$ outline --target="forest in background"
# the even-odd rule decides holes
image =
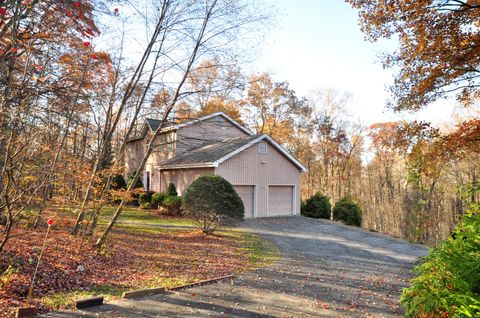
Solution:
[[[242,51],[235,45],[240,38],[251,40],[252,31],[263,29],[270,18],[247,2],[233,0],[191,1],[139,1],[126,5],[111,1],[52,1],[48,3],[33,0],[24,2],[8,1],[0,8],[0,75],[1,79],[0,120],[0,215],[2,227],[0,251],[7,245],[11,229],[26,218],[33,227],[43,226],[58,204],[78,206],[78,219],[71,232],[98,235],[97,247],[103,244],[129,198],[121,195],[115,215],[103,233],[95,233],[96,221],[104,206],[110,202],[112,177],[122,172],[122,158],[127,137],[145,117],[159,118],[164,122],[185,120],[216,111],[223,111],[256,133],[268,133],[300,160],[309,170],[302,177],[302,195],[305,199],[317,192],[329,196],[332,204],[345,195],[351,194],[362,206],[364,228],[435,246],[448,236],[464,209],[463,200],[478,202],[478,196],[462,197],[462,187],[478,184],[480,120],[473,91],[464,93],[459,100],[469,111],[450,126],[435,127],[426,122],[359,123],[349,114],[351,96],[345,92],[320,89],[309,96],[298,96],[286,81],[277,82],[267,73],[247,74],[243,71]],[[397,111],[416,109],[411,102],[425,106],[429,101],[402,94],[412,88],[401,84],[397,90],[400,95]],[[131,42],[133,35],[125,30],[131,18],[145,26],[145,39]],[[433,72],[415,80],[424,81],[415,92],[439,89],[429,75],[441,78],[444,74]],[[154,137],[148,143],[147,156],[155,150]],[[364,24],[373,16],[366,11]],[[140,168],[132,178],[137,179],[142,175]]]

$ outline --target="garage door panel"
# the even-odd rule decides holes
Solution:
[[[268,216],[272,216],[291,215],[293,214],[293,204],[294,186],[269,186],[268,201]]]
[[[253,218],[254,206],[254,186],[252,185],[234,185],[235,190],[236,190],[243,202],[245,209],[245,218]]]

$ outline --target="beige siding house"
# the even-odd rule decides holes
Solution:
[[[155,150],[150,157],[144,170],[143,182],[146,190],[161,192],[166,190],[170,182],[174,183],[180,196],[183,194],[191,183],[200,175],[211,174],[221,175],[232,184],[244,202],[246,218],[294,215],[300,215],[300,174],[307,169],[268,135],[255,135],[225,114],[220,112],[201,117],[178,125],[171,124],[162,129]],[[138,168],[146,147],[146,140],[159,126],[159,121],[147,119],[139,134],[129,140],[125,165],[129,176]]]

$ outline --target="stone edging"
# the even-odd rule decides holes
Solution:
[[[231,279],[235,278],[235,275],[225,275],[227,276],[218,277],[211,279],[178,286],[171,288],[163,288],[165,287],[157,288],[149,288],[129,291],[123,293],[122,298],[126,299],[130,299],[159,294],[165,294],[176,291],[188,288],[206,285],[212,283],[219,282],[227,279]]]
[[[235,278],[236,275],[232,274],[233,275],[228,275],[211,279],[192,283],[178,286],[172,288],[166,289],[169,291],[175,291],[193,287],[196,287],[206,285],[212,283],[219,282],[224,280],[231,279]]]

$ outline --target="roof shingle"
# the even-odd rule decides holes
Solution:
[[[184,166],[199,164],[199,165],[212,163],[228,155],[239,148],[240,148],[260,137],[260,135],[253,135],[249,136],[228,139],[221,141],[217,141],[186,152],[178,155],[160,164],[161,169],[166,169],[186,165]]]

